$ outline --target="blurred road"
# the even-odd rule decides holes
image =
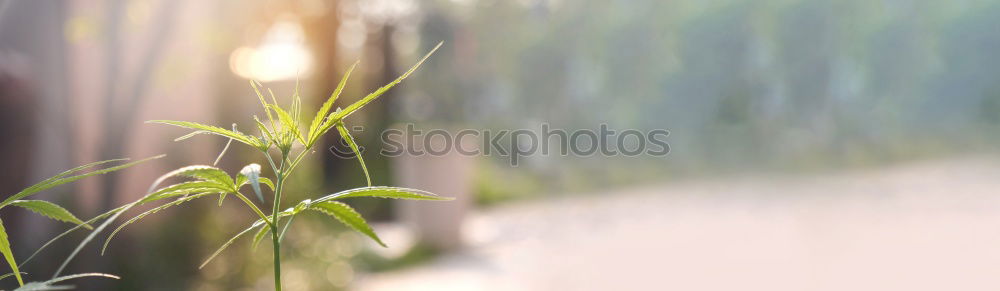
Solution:
[[[469,247],[464,251],[443,257],[429,264],[395,272],[361,275],[352,287],[357,290],[763,290],[1000,290],[1000,160],[990,156],[915,163],[878,169],[777,177],[745,177],[708,180],[566,198],[530,201],[479,212],[468,224]]]

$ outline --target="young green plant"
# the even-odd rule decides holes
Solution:
[[[377,98],[409,76],[432,54],[440,47],[440,43],[401,76],[343,109],[332,110],[333,105],[343,90],[357,63],[349,68],[334,91],[307,123],[302,123],[301,100],[297,89],[288,108],[280,106],[273,92],[267,89],[269,97],[264,95],[260,83],[250,82],[265,112],[266,121],[254,115],[254,122],[259,134],[253,135],[209,125],[184,121],[156,120],[149,122],[172,125],[196,130],[177,139],[181,140],[202,134],[218,135],[259,150],[274,175],[274,180],[262,176],[260,165],[253,163],[246,166],[233,177],[214,166],[187,166],[161,176],[142,199],[104,214],[105,221],[98,227],[98,231],[130,208],[163,199],[174,200],[139,214],[125,222],[112,232],[105,243],[105,248],[114,236],[125,227],[152,213],[198,198],[217,196],[220,205],[228,195],[235,197],[258,219],[226,242],[203,263],[202,267],[242,236],[255,231],[253,243],[257,244],[269,233],[272,241],[275,290],[281,290],[281,242],[294,217],[307,211],[332,216],[350,228],[368,236],[380,245],[386,246],[360,214],[339,200],[354,197],[371,197],[416,200],[451,200],[425,191],[397,187],[373,186],[356,142],[347,130],[346,118]],[[283,210],[282,199],[289,177],[308,154],[312,152],[322,136],[333,128],[337,129],[357,156],[369,185],[299,202]],[[190,180],[163,187],[159,185],[171,177],[184,177]],[[274,193],[268,210],[262,184]],[[249,185],[256,201],[243,194],[242,189]]]

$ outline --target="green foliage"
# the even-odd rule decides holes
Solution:
[[[320,131],[320,128],[329,128],[327,123],[332,122],[331,120],[327,119],[327,115],[336,100],[342,92],[352,72],[358,64],[356,61],[345,73],[335,90],[326,102],[324,102],[314,117],[309,128],[307,147],[312,147],[318,139],[325,131]]]
[[[414,189],[397,187],[377,186],[372,187],[366,187],[353,189],[339,192],[325,196],[317,200],[317,202],[356,197],[364,197],[387,198],[413,200],[434,200],[443,201],[452,200],[453,198],[438,196],[430,192]]]
[[[146,161],[163,157],[163,155],[153,157],[138,161],[94,171],[83,174],[73,175],[72,174],[103,164],[128,160],[122,159],[103,161],[93,163],[78,167],[61,173],[29,187],[16,194],[9,197],[0,203],[0,208],[7,206],[15,200],[22,199],[54,187],[65,184],[84,178],[92,176],[111,172],[127,168]]]
[[[372,239],[382,246],[387,247],[383,241],[378,237],[361,215],[352,208],[343,203],[335,201],[318,202],[307,209],[321,212],[332,216],[344,224],[355,230],[364,234]]]
[[[81,227],[92,229],[89,224],[81,220],[64,208],[50,202],[38,200],[20,200],[57,186],[73,182],[77,180],[92,176],[111,172],[127,168],[146,161],[163,157],[163,155],[96,170],[81,174],[80,172],[103,165],[118,162],[126,161],[128,159],[120,159],[101,161],[80,166],[63,172],[30,186],[0,202],[0,209],[10,205],[23,208],[50,218],[60,221],[72,223],[78,225],[74,229]],[[34,282],[25,284],[20,272],[18,263],[13,254],[6,229],[0,220],[0,251],[12,272],[8,275],[0,276],[0,279],[13,275],[22,287],[16,290],[57,290],[55,289],[38,289],[48,286],[42,282]],[[35,289],[25,289],[30,286]]]
[[[227,195],[233,195],[258,217],[249,227],[236,234],[216,250],[201,266],[205,266],[240,238],[251,232],[255,232],[252,243],[255,248],[269,233],[272,239],[274,263],[275,289],[281,291],[280,274],[280,254],[281,240],[296,216],[303,211],[312,210],[332,216],[350,228],[368,236],[380,245],[386,246],[359,213],[346,204],[334,200],[353,197],[366,197],[423,200],[451,200],[428,192],[412,189],[379,186],[372,187],[368,170],[360,154],[359,146],[347,130],[344,123],[346,117],[379,97],[413,73],[442,44],[438,45],[400,77],[350,105],[346,109],[330,112],[346,84],[357,63],[349,68],[335,90],[310,119],[308,124],[300,123],[303,116],[301,99],[296,88],[289,107],[282,107],[272,90],[267,90],[270,98],[265,97],[258,82],[250,82],[267,116],[266,123],[254,115],[254,122],[260,134],[256,136],[214,126],[184,121],[155,120],[150,122],[177,126],[195,130],[177,139],[182,140],[201,134],[212,134],[225,137],[253,147],[263,155],[275,176],[273,180],[262,176],[260,164],[248,164],[233,177],[216,167],[199,165],[184,167],[165,174],[155,181],[144,197],[134,202],[110,211],[84,223],[103,221],[77,248],[77,252],[118,217],[133,207],[170,198],[176,199],[139,214],[128,220],[114,230],[105,242],[105,249],[113,237],[125,227],[138,221],[150,214],[199,198],[218,194],[220,206]],[[281,210],[283,188],[290,175],[308,153],[312,152],[318,140],[333,127],[337,127],[341,135],[356,154],[369,186],[340,192],[313,200],[308,199],[297,203],[295,207]],[[260,205],[241,194],[241,188],[249,184]],[[269,187],[273,195],[272,204],[268,205],[261,183]],[[175,177],[191,179],[162,187],[158,186]],[[287,222],[279,231],[279,225],[284,218]],[[261,210],[270,207],[270,216]]]
[[[23,280],[20,275],[21,273],[15,260],[13,255],[6,230],[3,226],[2,221],[0,221],[0,252],[4,257],[6,261],[12,270],[12,274],[14,274],[18,281],[19,285],[24,285]]]
[[[368,186],[372,186],[370,175],[358,146],[354,139],[346,128],[344,123],[340,122],[335,126],[338,130],[341,136],[347,143],[352,150],[359,161],[362,169],[365,175],[366,181]]]
[[[188,134],[177,139],[178,141],[186,139],[195,135],[204,134],[213,134],[231,138],[236,141],[258,148],[262,148],[266,145],[261,144],[261,141],[256,139],[253,137],[233,130],[229,130],[218,127],[192,122],[164,120],[151,120],[146,123],[159,123],[194,129],[197,131]]]
[[[86,224],[67,210],[53,203],[40,200],[15,200],[10,205],[24,208],[47,217],[60,221],[82,225],[89,230],[93,228]]]
[[[433,49],[406,72],[393,81],[386,85],[369,94],[360,100],[350,105],[343,110],[335,113],[332,117],[337,120],[342,119],[360,109],[380,96],[412,74],[424,61],[439,48],[440,48],[443,43],[438,43]]]

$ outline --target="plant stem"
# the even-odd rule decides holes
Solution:
[[[274,278],[275,290],[277,291],[281,291],[281,281],[280,258],[280,242],[278,238],[278,228],[272,226],[271,228],[273,251]]]
[[[278,222],[281,196],[285,175],[285,160],[288,158],[283,156],[280,167],[275,171],[277,179],[274,192],[275,192],[272,210],[273,212],[271,227],[273,254],[274,277],[275,291],[281,291],[280,246]]]

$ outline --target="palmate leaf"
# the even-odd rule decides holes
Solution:
[[[397,187],[377,186],[365,187],[352,189],[343,191],[328,195],[318,199],[314,203],[346,198],[359,197],[367,197],[386,198],[410,200],[430,200],[443,201],[454,200],[450,197],[444,197],[425,191],[416,189]]]
[[[387,247],[380,239],[360,214],[346,204],[335,201],[323,201],[325,202],[312,203],[307,209],[321,212],[332,216],[349,227],[371,238],[383,247]]]
[[[60,221],[72,223],[83,226],[88,229],[92,229],[92,227],[82,221],[64,208],[50,202],[39,200],[15,200],[8,205],[24,208],[47,217]]]
[[[318,139],[318,137],[325,133],[319,131],[330,110],[338,97],[340,96],[351,74],[360,61],[357,61],[349,67],[334,91],[326,102],[324,102],[314,117],[310,126],[308,134],[309,139],[306,145],[306,148],[311,148]]]
[[[24,285],[24,283],[19,270],[18,265],[13,255],[6,231],[3,225],[2,221],[0,221],[0,254],[2,254],[11,269],[11,271],[17,279],[19,285]]]
[[[413,66],[407,71],[396,79],[364,97],[360,100],[350,105],[343,110],[334,114],[329,120],[334,122],[339,121],[371,102],[402,81],[410,75],[440,47],[442,46],[443,42],[439,43]]]
[[[335,126],[339,132],[342,138],[344,139],[355,154],[358,160],[365,175],[367,183],[367,186],[371,187],[371,178],[368,170],[365,163],[361,152],[357,144],[353,138],[342,121]]]
[[[395,187],[377,186],[359,188],[343,191],[325,196],[315,201],[304,201],[308,209],[322,212],[335,217],[343,223],[356,230],[368,236],[384,247],[386,246],[378,237],[371,228],[359,214],[347,205],[333,200],[346,198],[359,197],[370,197],[415,200],[436,200],[441,201],[454,199],[449,197],[441,197],[429,192],[415,189]]]
[[[164,175],[159,178],[157,184],[168,178],[177,176],[184,177],[188,177],[202,180],[207,182],[211,182],[215,183],[219,186],[228,191],[235,191],[235,182],[227,173],[215,167],[203,165],[195,165],[179,168]]]
[[[61,265],[55,270],[54,277],[59,276],[62,272],[81,250],[120,216],[125,212],[138,205],[149,202],[151,196],[161,191],[155,191],[163,182],[172,177],[179,176],[184,176],[209,179],[213,179],[213,181],[208,181],[228,189],[235,189],[235,185],[231,184],[224,185],[218,181],[227,181],[231,183],[232,179],[228,175],[216,168],[208,166],[188,166],[172,171],[160,176],[151,184],[146,193],[141,199],[110,211],[101,216],[107,215],[106,219],[81,241],[63,261]],[[217,172],[222,172],[221,176]],[[220,177],[225,176],[225,178]]]
[[[168,198],[185,195],[208,192],[217,193],[229,191],[229,187],[216,182],[206,181],[190,181],[186,182],[183,182],[162,188],[146,196],[139,200],[136,206]]]
[[[129,167],[147,161],[163,157],[163,155],[153,157],[133,162],[92,171],[87,173],[74,175],[75,173],[104,164],[113,162],[124,161],[124,159],[101,161],[88,164],[71,169],[63,172],[27,188],[18,193],[11,196],[0,202],[0,208],[14,204],[56,219],[76,223],[80,226],[90,227],[64,209],[48,202],[40,201],[23,201],[22,199],[54,187],[76,181],[83,178],[115,171]],[[23,279],[21,278],[19,268],[11,250],[6,231],[3,227],[2,222],[0,222],[0,250],[18,281],[19,285],[23,285]]]
[[[185,121],[159,120],[151,120],[146,123],[155,123],[172,125],[196,130],[196,131],[177,139],[180,140],[185,139],[194,135],[203,134],[213,134],[230,138],[234,140],[251,146],[258,149],[264,146],[259,140],[243,133],[214,126]]]
[[[0,203],[0,208],[7,206],[13,201],[22,199],[48,189],[84,178],[92,176],[111,172],[130,167],[147,161],[163,157],[166,155],[161,155],[141,160],[103,169],[93,171],[83,174],[68,176],[71,174],[91,167],[110,162],[119,161],[124,160],[113,160],[97,162],[86,165],[67,171],[29,187],[16,194],[9,197]]]

